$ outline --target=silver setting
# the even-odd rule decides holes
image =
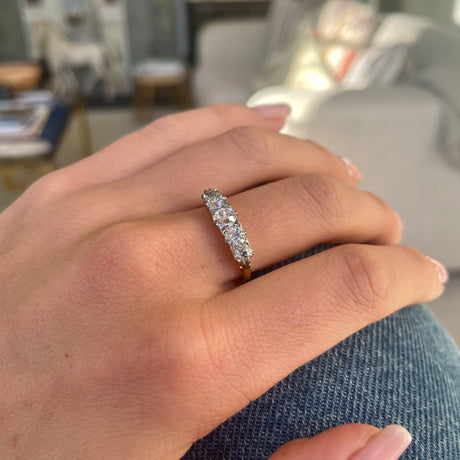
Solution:
[[[224,237],[225,241],[230,248],[235,259],[243,270],[250,270],[250,265],[253,252],[242,226],[237,217],[237,212],[233,210],[227,200],[227,197],[223,196],[217,189],[208,189],[203,192],[202,199],[211,213],[214,222],[221,232]]]

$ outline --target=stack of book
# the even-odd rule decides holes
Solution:
[[[40,104],[32,106],[17,106],[4,110],[0,110],[0,140],[16,140],[28,138],[35,138],[39,136],[49,116],[51,109],[49,105]]]
[[[49,153],[51,149],[50,142],[40,137],[54,107],[53,102],[54,100],[50,92],[35,91],[23,93],[20,97],[10,100],[0,100],[0,159],[24,157]]]

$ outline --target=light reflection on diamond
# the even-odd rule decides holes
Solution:
[[[224,196],[216,189],[210,189],[203,192],[202,197],[206,205],[212,214],[214,222],[221,231],[224,237],[226,242],[230,247],[238,263],[243,266],[249,266],[253,252],[246,237],[246,233],[244,232],[240,223],[237,218],[237,213],[231,207]]]

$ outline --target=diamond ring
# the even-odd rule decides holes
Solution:
[[[225,241],[230,248],[234,257],[241,269],[244,280],[249,280],[251,276],[251,260],[253,253],[245,233],[237,217],[237,212],[233,210],[227,200],[227,197],[223,196],[217,189],[208,189],[203,192],[202,199],[211,213],[214,222],[221,232],[224,237]]]

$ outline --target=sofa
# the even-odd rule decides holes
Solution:
[[[200,32],[197,52],[198,64],[193,77],[193,92],[198,106],[221,102],[246,103],[250,106],[279,103],[288,103],[293,110],[282,130],[283,133],[318,142],[337,154],[346,156],[358,166],[365,176],[360,186],[381,196],[401,215],[405,228],[403,243],[417,248],[426,254],[442,261],[451,271],[460,269],[460,33],[458,29],[437,24],[427,19],[400,13],[379,17],[379,26],[368,47],[406,46],[409,64],[402,77],[390,84],[348,89],[340,85],[320,90],[298,89],[282,83],[254,91],[254,83],[263,64],[269,33],[269,19],[263,20],[230,21],[209,24]]]

